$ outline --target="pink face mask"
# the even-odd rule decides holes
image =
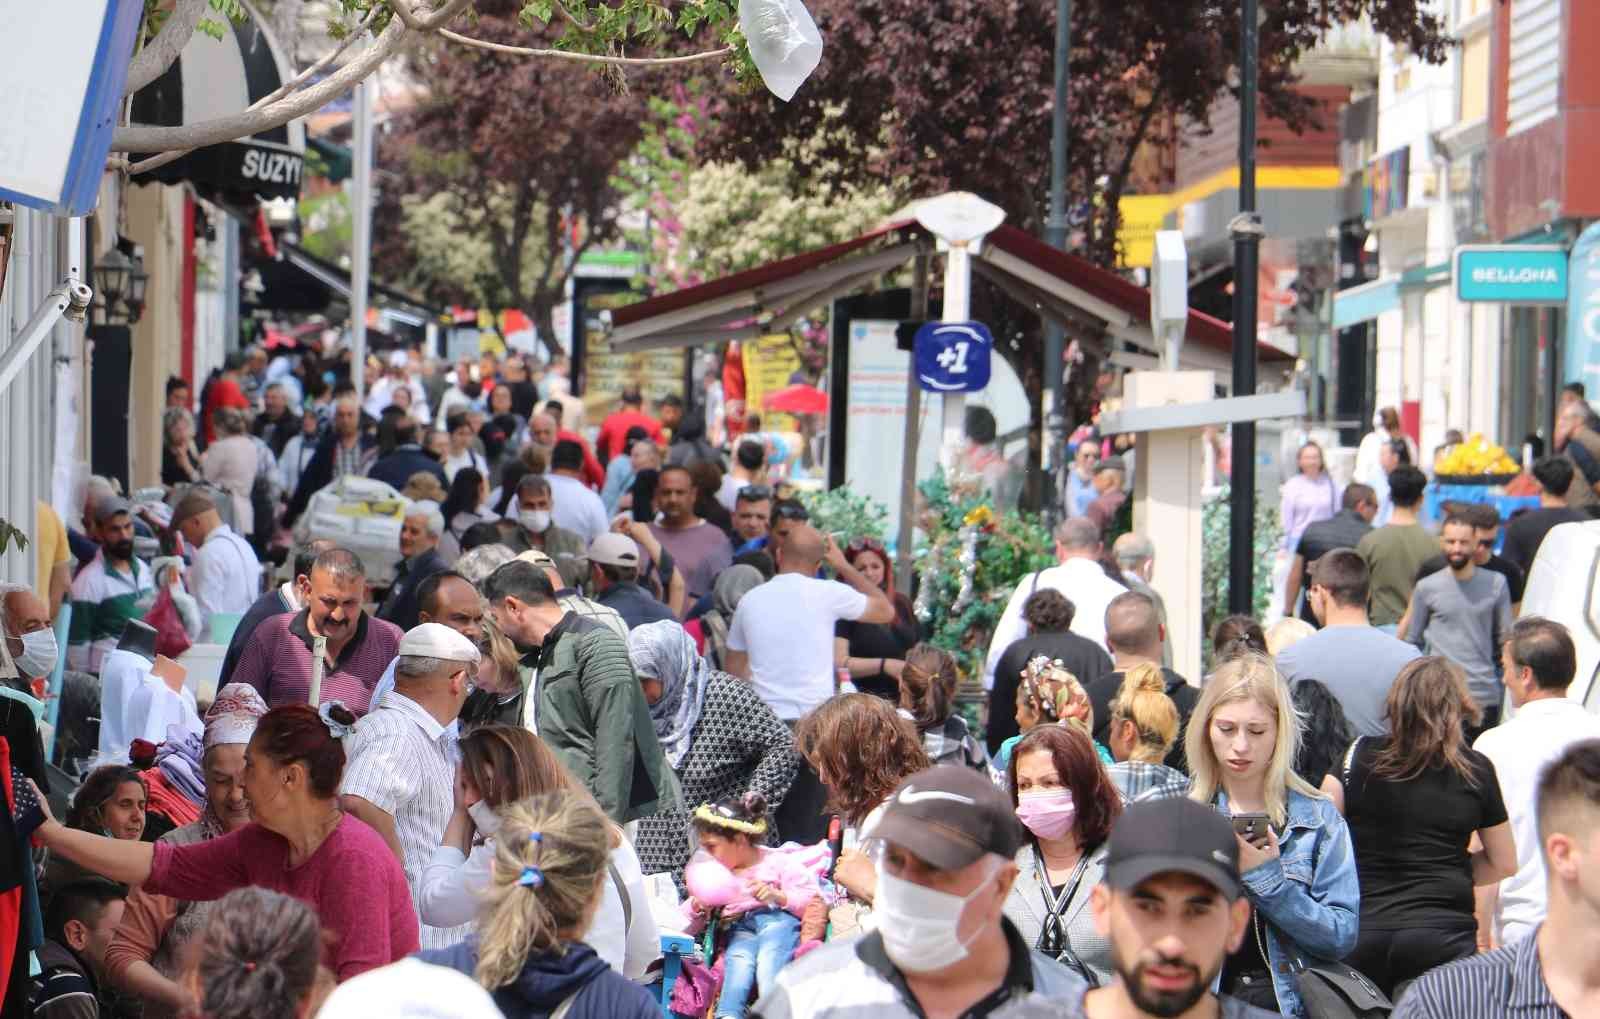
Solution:
[[[1071,791],[1066,788],[1049,792],[1021,795],[1016,812],[1019,819],[1036,837],[1047,840],[1060,839],[1072,831],[1076,818],[1076,809]]]

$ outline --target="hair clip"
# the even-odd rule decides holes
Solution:
[[[253,961],[246,961],[243,963],[243,967],[247,973],[254,973],[257,968],[257,962]]]
[[[354,726],[342,723],[333,718],[331,712],[335,706],[345,710],[349,710],[341,700],[330,700],[321,704],[318,710],[319,717],[334,740],[341,740],[354,732]]]
[[[542,854],[542,832],[532,832],[528,837],[528,841],[533,848],[534,861],[523,868],[517,882],[520,886],[536,889],[545,883],[545,878],[542,871],[537,865]]]

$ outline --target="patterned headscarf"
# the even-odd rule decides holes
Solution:
[[[1040,654],[1028,662],[1022,672],[1019,700],[1028,704],[1044,722],[1075,726],[1086,735],[1092,735],[1094,722],[1092,702],[1086,691],[1073,673],[1066,669],[1060,659],[1052,660]]]
[[[205,749],[220,745],[248,743],[261,717],[268,711],[268,707],[255,689],[245,683],[231,683],[220,689],[206,713],[203,745]]]
[[[679,768],[690,748],[693,731],[700,717],[711,671],[709,664],[698,654],[693,640],[676,621],[663,620],[634,628],[629,635],[629,652],[635,670],[639,675],[656,679],[662,684],[662,697],[649,708],[654,728],[668,761],[674,769]]]

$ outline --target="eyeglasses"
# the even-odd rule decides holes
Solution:
[[[749,502],[764,501],[771,499],[773,494],[770,486],[764,485],[749,485],[740,488],[736,494],[736,500]]]

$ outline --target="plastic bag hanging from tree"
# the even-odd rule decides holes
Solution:
[[[765,84],[777,96],[787,103],[820,62],[823,43],[812,16],[799,0],[739,0],[739,24],[747,39],[752,58]]]

